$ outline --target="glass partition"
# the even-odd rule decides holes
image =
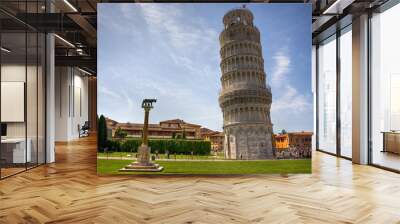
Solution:
[[[332,153],[336,153],[336,36],[334,35],[319,45],[318,50],[318,98],[318,149],[321,150]]]
[[[2,128],[1,145],[1,160],[2,165],[1,176],[4,177],[26,170],[26,163],[31,161],[31,152],[26,150],[27,146],[26,135],[27,131],[26,120],[26,73],[27,75],[26,58],[27,54],[26,49],[26,32],[4,33],[1,34],[1,45],[2,49],[1,56],[1,104],[0,108],[1,112],[1,124]]]
[[[371,154],[373,164],[397,170],[400,170],[400,65],[399,61],[400,43],[400,33],[398,27],[398,21],[400,21],[400,4],[399,4],[379,14],[374,15],[371,19],[372,60],[371,87],[371,112],[371,125],[372,155]]]
[[[0,103],[1,138],[0,151],[0,178],[4,178],[36,166],[45,163],[45,62],[46,55],[45,50],[46,39],[44,34],[6,14],[0,12],[0,47],[1,45],[0,70],[0,88],[1,92]],[[10,9],[14,9],[19,13],[29,12],[30,13],[43,12],[44,1],[21,2],[21,1],[16,4],[12,2],[7,3],[3,2],[0,5]]]
[[[341,31],[341,35],[339,39],[340,43],[340,103],[340,150],[341,156],[352,158],[352,38],[351,25]]]

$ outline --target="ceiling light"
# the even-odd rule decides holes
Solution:
[[[327,8],[322,14],[326,15],[329,14],[342,14],[344,9],[353,3],[356,0],[337,0]]]
[[[68,0],[64,0],[64,3],[68,5],[74,12],[78,12],[78,11]]]
[[[83,49],[79,48],[77,48],[76,51],[78,55],[84,55],[84,53]]]
[[[93,75],[89,72],[85,70],[78,67],[78,71],[79,70],[84,73],[90,76],[91,76]]]
[[[12,51],[4,47],[1,47],[1,51],[3,51],[7,53],[10,53]]]
[[[75,48],[75,45],[74,45],[70,42],[60,36],[56,34],[53,35],[68,45],[73,48]]]

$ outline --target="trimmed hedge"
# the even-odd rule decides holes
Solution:
[[[189,154],[200,155],[206,155],[210,154],[211,150],[211,144],[209,141],[197,140],[173,139],[150,139],[149,144],[152,153],[159,152],[157,153],[164,154],[168,152],[171,154]],[[141,145],[141,139],[132,139],[120,140],[114,139],[112,140],[108,140],[108,151],[133,152],[137,152],[138,147]]]

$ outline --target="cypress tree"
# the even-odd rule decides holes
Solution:
[[[102,115],[101,115],[98,121],[98,150],[104,151],[104,149],[107,145],[107,126],[105,117]]]

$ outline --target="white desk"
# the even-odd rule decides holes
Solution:
[[[25,138],[8,138],[4,139],[1,139],[2,148],[3,147],[7,148],[3,150],[3,148],[2,149],[2,151],[9,150],[10,148],[8,147],[12,147],[12,163],[20,163],[31,162],[31,139],[27,138],[27,143],[26,152],[25,149]]]

